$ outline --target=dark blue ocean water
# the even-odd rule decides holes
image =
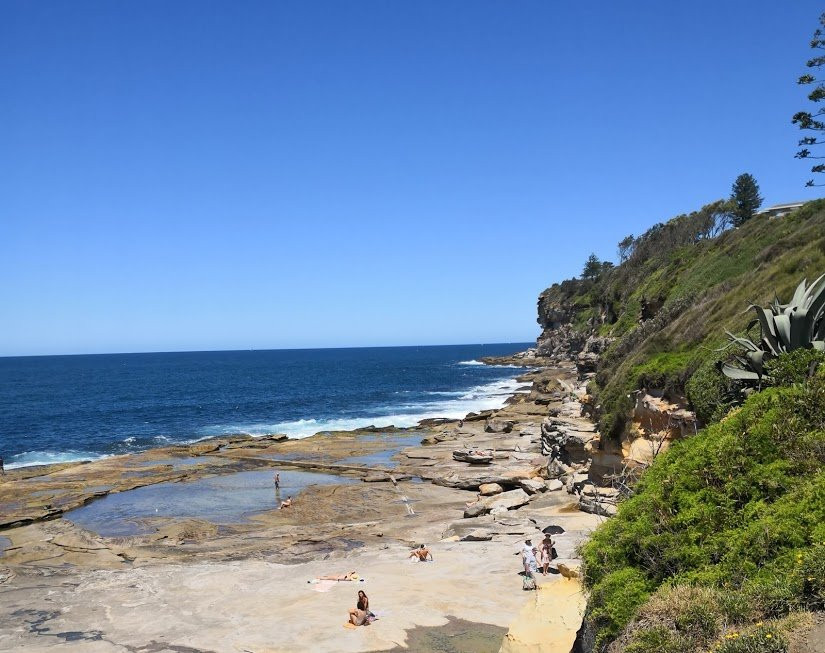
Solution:
[[[463,417],[467,412],[498,407],[518,385],[514,380],[520,369],[484,366],[475,362],[480,356],[509,354],[526,348],[530,343],[514,344],[337,349],[163,353],[0,358],[0,453],[9,467],[120,454],[227,433],[308,435],[320,431],[375,425],[411,426],[424,417]]]

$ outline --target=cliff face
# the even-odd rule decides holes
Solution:
[[[721,356],[716,350],[727,342],[724,331],[744,332],[751,317],[745,312],[750,302],[763,303],[790,294],[803,276],[812,279],[825,271],[825,200],[817,200],[782,218],[755,217],[742,226],[711,237],[698,226],[693,213],[655,226],[637,239],[628,259],[619,266],[605,265],[589,279],[571,279],[553,285],[539,295],[537,310],[542,332],[537,341],[537,353],[552,362],[560,359],[574,360],[582,377],[589,378],[592,413],[598,420],[603,439],[622,444],[627,454],[640,436],[650,441],[649,447],[675,436],[670,424],[676,418],[696,429],[697,423],[684,420],[684,409],[696,410],[700,423],[711,421],[725,406],[726,381],[715,372],[715,364]],[[653,406],[661,412],[654,421],[649,416]],[[639,396],[655,399],[638,403]],[[655,426],[664,419],[665,429]]]

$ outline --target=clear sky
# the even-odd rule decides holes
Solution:
[[[0,13],[0,355],[527,341],[536,337],[535,298],[549,284],[579,273],[589,252],[614,260],[617,240],[728,194],[735,176],[747,170],[758,179],[767,204],[819,196],[804,186],[809,166],[792,158],[799,134],[789,117],[809,104],[795,80],[802,73],[822,3],[809,0],[694,0],[690,2],[401,1],[30,1],[4,0]]]

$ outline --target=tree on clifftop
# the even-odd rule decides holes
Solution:
[[[591,253],[586,262],[582,274],[582,279],[595,280],[600,274],[602,270],[602,264],[598,258],[594,253]]]
[[[635,240],[633,235],[630,234],[620,241],[617,246],[617,252],[621,263],[627,260],[632,252]]]
[[[759,194],[759,187],[754,177],[748,173],[743,173],[737,177],[732,187],[731,200],[733,204],[733,223],[736,227],[740,226],[746,221],[752,218],[761,205],[763,199]]]
[[[797,112],[792,118],[792,123],[798,125],[800,129],[821,132],[825,131],[825,108],[820,108],[813,112],[805,111]],[[808,73],[801,76],[798,80],[798,84],[803,85],[816,84],[815,88],[809,93],[808,98],[811,102],[818,103],[825,98],[825,84],[821,79],[817,79],[813,74]],[[812,156],[806,146],[825,144],[825,139],[818,139],[816,135],[802,138],[797,144],[802,148],[796,153],[795,158],[804,159],[821,159],[825,158]],[[822,28],[818,28],[814,33],[813,38],[810,43],[810,48],[821,51],[825,49],[825,40]],[[821,67],[825,62],[825,56],[820,54],[808,60],[805,65],[811,69]],[[816,164],[810,169],[814,173],[825,173],[825,164]],[[820,25],[825,29],[825,12],[819,16]],[[813,178],[807,181],[806,186],[816,186],[824,184],[816,184]]]

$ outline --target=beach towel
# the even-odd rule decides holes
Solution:
[[[311,589],[317,592],[327,592],[331,590],[337,583],[337,581],[331,580],[319,580],[314,583]]]

